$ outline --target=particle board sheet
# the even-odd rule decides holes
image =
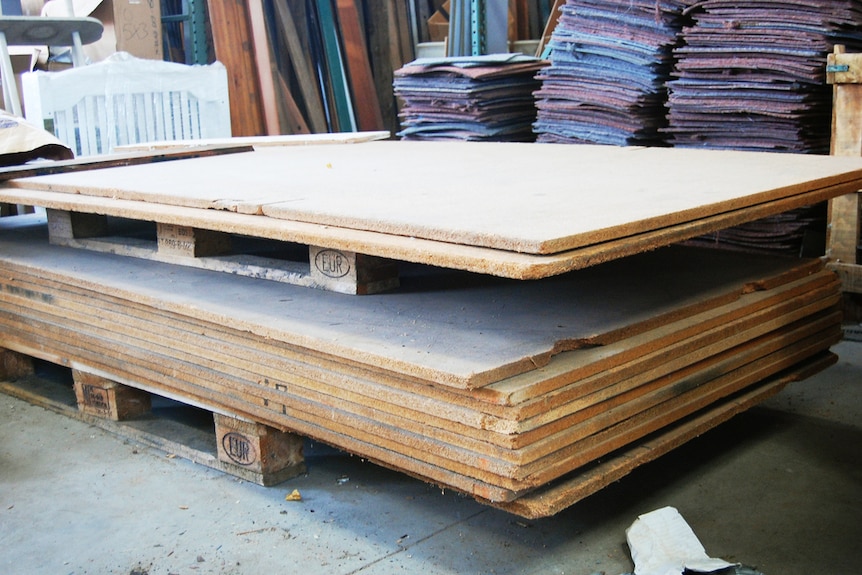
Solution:
[[[663,284],[686,283],[697,294],[662,306],[665,294],[650,293],[644,305],[658,307],[645,314],[635,314],[599,337],[552,356],[546,364],[479,389],[452,388],[446,382],[396,371],[385,359],[342,354],[322,340],[288,341],[288,330],[274,330],[281,316],[295,316],[294,329],[305,331],[317,324],[350,324],[345,309],[360,318],[369,300],[294,288],[274,290],[264,282],[45,245],[32,230],[12,225],[0,238],[4,278],[0,295],[0,345],[192,403],[302,433],[419,477],[494,502],[509,502],[660,430],[825,351],[840,335],[838,283],[819,261],[778,260],[685,249],[641,256],[647,265],[628,269],[625,283],[613,272],[605,280],[629,286],[605,302],[606,310],[648,290],[647,276],[666,273]],[[567,305],[577,307],[580,293],[544,289],[584,273],[527,284],[430,269],[404,288],[404,300],[365,309],[378,319],[364,335],[387,341],[389,354],[428,355],[475,355],[477,349],[499,341],[484,336],[496,330],[476,319],[497,315],[526,334],[536,325],[516,307],[520,297],[541,308],[568,296]],[[760,269],[715,289],[689,283],[709,269],[723,269],[726,274],[749,265]],[[412,326],[424,323],[431,314],[443,321],[432,328],[436,338],[416,338]],[[476,345],[451,348],[450,336],[460,331],[472,333]],[[441,292],[456,314],[441,317],[439,304],[423,306]],[[394,340],[382,320],[388,315],[398,320]],[[548,321],[571,331],[568,319],[555,317]],[[529,284],[540,291],[504,293]],[[350,328],[332,335],[351,340]],[[709,280],[721,284],[721,272]]]
[[[534,255],[533,263],[552,260],[554,264],[536,272],[547,275],[572,269],[569,251],[589,248],[596,250],[577,263],[578,267],[626,252],[625,244],[646,250],[701,233],[704,227],[727,226],[727,218],[750,219],[787,210],[790,202],[831,198],[862,187],[862,162],[860,158],[632,147],[544,145],[488,142],[404,142],[382,141],[361,144],[270,149],[215,158],[205,158],[12,180],[0,194],[0,199],[14,196],[14,188],[55,192],[114,200],[252,214],[275,220],[327,227],[329,243],[357,232],[379,234],[398,242],[398,256],[421,263],[474,266],[479,261],[465,264],[460,249],[485,249],[501,262],[487,272],[508,275],[521,266],[523,255]],[[424,241],[438,248],[427,257]],[[387,255],[383,249],[369,255]],[[460,254],[447,260],[448,252]]]

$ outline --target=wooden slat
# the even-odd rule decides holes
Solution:
[[[276,135],[282,133],[279,119],[278,106],[276,102],[276,86],[274,78],[274,70],[270,50],[271,43],[268,36],[264,16],[262,0],[247,0],[246,6],[250,37],[253,51],[253,60],[256,67],[261,104],[263,112],[266,135]],[[284,95],[289,97],[289,93]]]

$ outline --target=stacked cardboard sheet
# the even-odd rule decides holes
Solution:
[[[724,0],[706,0],[690,11],[695,23],[683,30],[684,45],[676,49],[675,80],[669,82],[669,128],[673,145],[740,149],[827,153],[829,148],[831,89],[824,81],[825,59],[835,43],[858,46],[862,36],[859,23],[862,16],[862,4],[854,0],[807,0],[796,2],[765,0],[741,3]]]
[[[532,127],[536,114],[532,93],[539,86],[534,74],[547,64],[538,59],[516,54],[496,54],[483,56],[439,58],[428,58],[416,60],[395,71],[394,94],[404,102],[399,113],[402,129],[398,134],[402,139],[413,140],[534,141]]]
[[[538,113],[535,128],[540,142],[660,145],[664,137],[658,132],[665,124],[666,83],[672,67],[672,51],[682,27],[682,12],[688,2],[672,0],[662,2],[617,0],[592,1],[568,0],[562,8],[562,12],[549,44],[551,65],[538,75],[543,84],[536,94]]]
[[[773,392],[797,373],[821,368],[831,360],[827,349],[840,338],[839,284],[819,260],[778,259],[674,247],[531,283],[418,266],[403,274],[401,290],[376,296],[354,297],[153,262],[51,246],[41,226],[4,229],[0,235],[0,346],[212,409],[298,432],[424,479],[526,515],[553,513],[560,507],[530,505],[541,490],[575,475],[694,418],[704,417],[708,427],[723,418],[712,411],[771,380],[761,395]]]

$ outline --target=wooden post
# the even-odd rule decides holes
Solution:
[[[151,409],[151,401],[150,394],[144,391],[129,387],[99,376],[73,369],[74,387],[79,410],[88,414],[117,421],[132,419],[149,413]]]
[[[827,59],[827,82],[833,85],[833,108],[831,146],[830,153],[834,155],[853,156],[862,156],[862,54],[846,54],[843,46],[837,45]],[[862,294],[862,267],[858,266],[857,254],[860,243],[860,212],[862,208],[859,191],[829,201],[827,237],[827,255],[833,262],[833,266],[842,278],[843,290]]]
[[[230,465],[230,473],[262,485],[273,485],[304,473],[306,469],[303,453],[303,440],[300,436],[275,429],[259,423],[234,418],[216,413],[214,417],[217,441],[218,459]]]

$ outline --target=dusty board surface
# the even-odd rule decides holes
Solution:
[[[402,277],[402,288],[396,292],[359,298],[201,270],[185,269],[180,273],[176,266],[106,254],[48,247],[44,227],[16,227],[14,222],[0,222],[0,250],[3,260],[24,265],[38,260],[46,279],[56,273],[108,293],[121,294],[134,301],[153,301],[178,313],[190,314],[285,342],[457,388],[475,388],[546,364],[552,355],[583,345],[600,344],[728,302],[751,288],[748,282],[807,266],[797,261],[674,247],[535,282],[521,282],[421,266]]]
[[[361,144],[268,149],[228,157],[195,159],[154,166],[139,166],[12,180],[11,186],[199,208],[227,210],[287,220],[513,252],[548,255],[656,230],[826,188],[832,197],[862,188],[862,158],[687,149],[485,143],[376,141]]]

